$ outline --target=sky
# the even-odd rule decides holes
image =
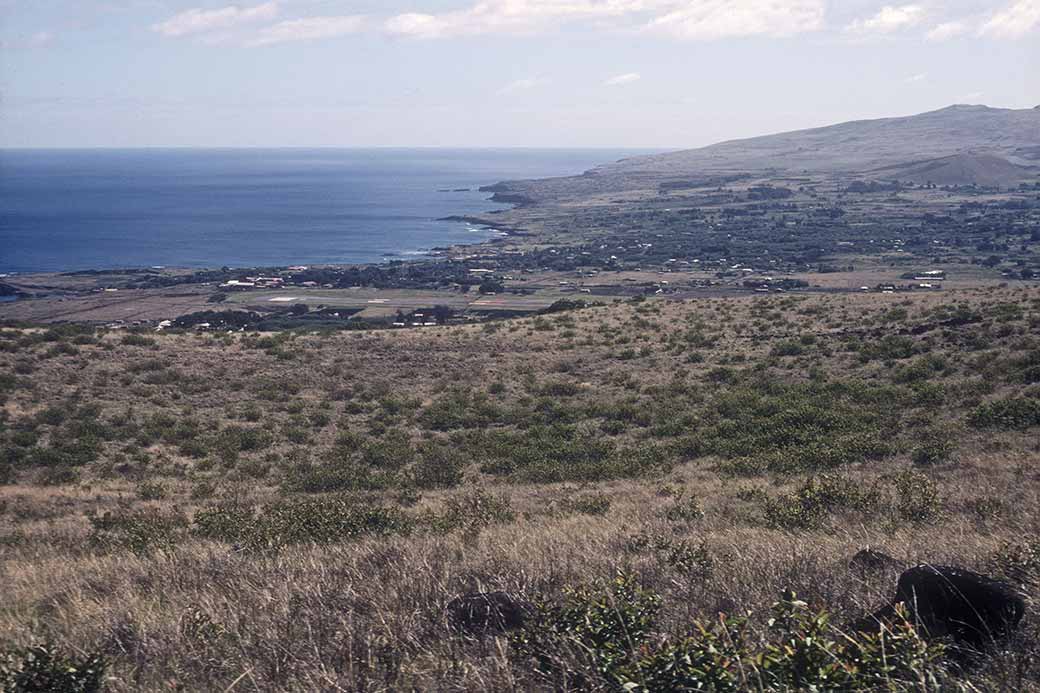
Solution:
[[[724,140],[859,119],[918,113],[961,102],[1020,109],[1040,105],[1040,0],[957,0],[883,3],[873,0],[0,0],[0,147],[267,147],[282,146],[607,147],[686,148]]]

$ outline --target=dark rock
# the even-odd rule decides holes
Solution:
[[[1008,584],[961,568],[944,566],[920,565],[902,572],[893,602],[852,626],[862,632],[877,630],[882,623],[891,622],[896,614],[896,604],[904,604],[910,619],[923,637],[948,637],[956,644],[978,651],[1011,635],[1020,623],[1025,611],[1025,603],[1021,596]]]
[[[446,607],[449,624],[456,630],[469,633],[500,632],[522,628],[527,620],[535,611],[531,603],[504,592],[497,591],[488,593],[471,593],[454,598]]]
[[[514,204],[518,206],[526,206],[534,204],[535,200],[527,195],[516,193],[511,193],[497,192],[489,199],[494,202]]]
[[[851,559],[849,563],[850,568],[864,572],[876,572],[891,568],[901,567],[902,563],[893,557],[883,552],[867,547],[857,552]]]

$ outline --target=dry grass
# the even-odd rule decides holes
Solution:
[[[249,338],[186,334],[157,337],[154,347],[125,345],[116,333],[50,356],[56,342],[22,343],[2,354],[4,369],[18,381],[7,390],[3,434],[12,455],[19,432],[31,430],[40,449],[57,445],[81,404],[97,404],[102,422],[133,421],[102,442],[94,459],[76,467],[72,483],[45,485],[47,469],[14,459],[14,482],[0,487],[1,641],[11,644],[51,641],[72,652],[103,652],[109,659],[110,690],[533,690],[548,685],[512,655],[506,638],[470,639],[453,636],[444,620],[444,604],[464,591],[501,589],[536,599],[554,599],[569,585],[609,579],[623,569],[664,598],[657,634],[680,638],[694,620],[750,611],[756,632],[763,632],[770,606],[787,588],[844,623],[877,606],[894,592],[895,572],[864,576],[847,568],[848,557],[865,545],[880,547],[908,563],[924,561],[998,572],[1001,547],[1040,535],[1040,473],[1035,425],[1018,431],[972,429],[965,422],[978,403],[1010,397],[1036,398],[1036,386],[1004,377],[1011,363],[1038,349],[1040,293],[1003,289],[906,297],[855,296],[635,303],[484,326],[296,337],[257,347]],[[311,495],[288,492],[285,481],[304,460],[321,461],[348,431],[357,447],[396,433],[415,446],[435,440],[469,454],[454,488],[417,488],[402,469],[381,488],[349,490],[352,503],[394,507],[417,522],[409,531],[320,544],[296,543],[270,550],[200,539],[190,526],[175,529],[173,540],[128,550],[96,543],[90,517],[123,510],[190,519],[201,509],[230,501],[262,505]],[[939,403],[878,402],[893,448],[879,459],[857,459],[832,470],[806,468],[733,477],[719,470],[733,458],[718,450],[685,455],[672,445],[703,429],[719,401],[751,380],[785,384],[852,381],[893,388],[942,387]],[[486,397],[506,415],[474,428],[529,433],[539,425],[524,419],[548,399],[565,408],[547,416],[578,415],[577,426],[628,451],[661,446],[665,462],[640,475],[569,483],[526,483],[520,475],[489,472],[459,431],[433,430],[425,412],[460,386]],[[1031,604],[1024,638],[1004,654],[948,683],[969,690],[1040,690],[1034,610]],[[775,525],[765,509],[825,473],[847,480],[851,488],[879,493],[867,508],[838,501],[805,527]],[[508,501],[514,518],[446,528],[431,521],[478,486]],[[936,515],[920,522],[901,515],[895,474],[912,469],[934,486]],[[636,535],[706,547],[712,569],[693,571],[671,559],[668,551],[632,541]],[[223,457],[211,447],[229,426],[268,431],[267,444]],[[906,358],[864,358],[851,344],[872,344],[903,330],[920,351]],[[928,431],[943,430],[954,445],[947,461],[915,467],[911,454]],[[911,334],[912,327],[940,320],[929,311],[952,302],[967,304],[981,319]],[[594,406],[627,400],[652,420],[613,429]],[[901,385],[899,369],[926,356],[942,357],[947,368]],[[164,426],[198,423],[182,441],[143,433],[150,416],[170,416]],[[577,512],[572,500],[598,494],[611,501],[603,515]],[[677,500],[695,499],[704,516],[668,517]],[[812,335],[800,355],[776,356],[777,344]],[[63,423],[41,423],[41,413],[58,405],[67,409]],[[698,347],[681,337],[692,330],[710,338]],[[717,380],[722,367],[738,374],[736,384]],[[205,444],[200,456],[184,454],[193,439]]]

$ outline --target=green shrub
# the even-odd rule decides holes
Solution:
[[[93,515],[88,517],[92,530],[89,541],[92,546],[102,550],[127,549],[138,554],[145,554],[155,549],[163,550],[171,548],[180,540],[188,524],[187,518],[177,513],[168,515],[151,512],[136,512],[125,510],[106,511],[102,516]]]
[[[1021,430],[1040,425],[1040,399],[1020,397],[1005,398],[980,405],[973,410],[969,416],[969,422],[973,427],[981,429],[1006,429]]]
[[[360,462],[368,467],[381,470],[396,471],[410,464],[415,457],[415,451],[411,444],[408,436],[404,432],[395,430],[388,433],[380,440],[369,440],[362,444],[360,451]]]
[[[334,449],[326,457],[325,461],[320,464],[305,462],[291,466],[285,473],[282,483],[283,490],[291,492],[318,493],[353,490],[375,489],[387,486],[391,478],[373,476],[371,471],[358,460],[356,455],[343,454]]]
[[[453,496],[446,501],[445,508],[442,514],[430,518],[429,523],[434,530],[444,532],[459,530],[467,534],[475,534],[495,524],[508,524],[515,521],[516,515],[507,497],[488,493],[482,489],[478,488],[468,492]]]
[[[911,460],[915,465],[924,466],[929,466],[948,462],[957,447],[951,439],[951,432],[933,429],[926,432],[920,436],[920,442],[911,450]]]
[[[550,381],[541,386],[540,392],[543,396],[554,397],[570,397],[581,393],[581,387],[576,383],[565,381]]]
[[[35,466],[56,468],[61,467],[78,467],[96,461],[102,450],[101,441],[93,436],[84,436],[80,438],[76,438],[66,433],[60,436],[48,447],[35,447],[30,449],[24,461],[27,466]]]
[[[865,691],[931,688],[936,682],[944,653],[942,645],[929,643],[919,636],[904,614],[900,623],[891,629],[883,629],[877,636],[861,635],[856,639],[840,636],[830,626],[830,616],[824,612],[812,612],[792,594],[774,605],[770,627],[775,639],[764,648],[758,659],[757,675],[766,690],[822,690]]]
[[[712,691],[716,693],[734,693],[751,690],[786,691],[853,691],[942,690],[947,678],[942,665],[944,646],[924,640],[904,616],[897,624],[872,635],[847,636],[832,628],[829,613],[812,611],[792,593],[774,605],[769,623],[770,637],[764,642],[750,636],[747,618],[733,618],[723,614],[711,625],[694,622],[690,636],[675,640],[651,638],[660,597],[638,587],[630,576],[621,575],[608,589],[569,589],[561,606],[541,606],[533,625],[511,636],[516,656],[531,663],[552,690],[619,690],[646,693],[661,691]]]
[[[156,346],[156,340],[139,334],[131,333],[123,336],[121,343],[126,346],[145,347],[152,347]]]
[[[633,662],[637,648],[649,635],[661,603],[659,595],[638,586],[633,576],[620,573],[615,580],[605,587],[586,586],[566,589],[562,604],[552,606],[541,605],[533,625],[515,634],[510,640],[518,657],[532,661],[536,671],[556,682],[558,689],[591,688],[594,681],[603,679],[616,684],[621,682],[624,672]]]
[[[875,509],[880,503],[880,492],[875,488],[862,489],[854,482],[841,476],[825,474],[819,477],[811,477],[794,493],[764,499],[764,512],[767,525],[782,529],[814,529],[820,527],[831,513],[841,511],[854,511],[863,512]]]
[[[752,459],[754,464],[743,463],[734,468],[724,463],[719,467],[722,471],[759,473],[763,470],[785,473],[824,470],[862,461],[882,458],[892,453],[892,431],[898,428],[894,405],[900,402],[900,394],[893,389],[857,381],[836,381],[825,383],[791,384],[760,382],[732,389],[716,397],[706,412],[696,434],[687,441],[689,452],[698,455],[715,455],[730,461]]]
[[[137,488],[137,493],[140,500],[145,501],[155,501],[163,499],[167,496],[167,490],[165,486],[157,482],[146,481],[139,484]]]
[[[928,523],[936,521],[941,514],[942,504],[937,485],[926,475],[912,470],[908,470],[897,475],[894,480],[897,493],[897,502],[896,509],[902,518],[913,522]]]
[[[90,654],[82,656],[68,655],[51,644],[39,644],[25,648],[15,648],[0,654],[0,688],[6,693],[100,693],[103,689],[107,662],[101,654]]]
[[[994,555],[990,562],[995,572],[1015,582],[1026,585],[1037,585],[1040,581],[1040,539],[1028,539],[1023,541],[1013,542],[1004,542]]]
[[[191,500],[196,501],[210,499],[216,492],[216,484],[210,480],[200,480],[192,486],[189,496]]]
[[[384,535],[407,534],[413,528],[413,522],[398,509],[362,504],[347,498],[326,498],[282,501],[261,506],[257,508],[239,503],[225,503],[201,510],[195,516],[193,530],[198,536],[241,544],[246,547],[257,549],[276,549],[287,545],[303,543],[325,544],[348,541],[367,535]]]
[[[611,499],[607,494],[601,493],[595,493],[574,498],[570,498],[561,503],[561,508],[564,512],[598,516],[606,515],[609,511],[611,506]]]
[[[413,482],[417,487],[425,489],[436,488],[448,488],[456,486],[462,481],[466,460],[462,453],[452,446],[426,442],[417,447],[417,460],[411,469],[411,477]]]
[[[440,431],[446,431],[465,428],[477,428],[486,426],[499,420],[502,414],[495,404],[489,401],[486,395],[461,389],[455,389],[443,395],[425,408],[418,420],[427,428]]]
[[[944,358],[934,355],[930,355],[915,360],[909,364],[897,368],[893,373],[892,378],[893,382],[902,384],[917,383],[929,380],[935,375],[943,372],[948,367]]]
[[[804,345],[800,341],[792,340],[786,340],[775,344],[771,349],[770,354],[777,357],[782,357],[799,356],[805,353]]]
[[[684,492],[680,491],[678,495],[674,498],[672,505],[665,511],[665,518],[673,522],[691,522],[704,518],[704,513],[697,499],[694,496],[683,500]]]
[[[72,484],[78,482],[80,478],[80,474],[76,469],[64,464],[55,464],[57,465],[48,466],[38,472],[34,481],[39,485],[44,486],[58,486]]]
[[[919,352],[916,342],[910,337],[890,335],[876,341],[872,341],[858,345],[862,360],[880,360],[885,361],[907,359]]]
[[[695,544],[685,539],[669,542],[666,549],[661,554],[666,565],[675,570],[684,576],[692,578],[705,578],[711,575],[715,566],[715,561],[707,547],[703,542]]]

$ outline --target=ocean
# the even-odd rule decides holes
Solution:
[[[368,263],[423,257],[431,248],[485,240],[494,232],[440,219],[504,208],[476,188],[503,180],[577,174],[602,163],[647,152],[630,150],[446,149],[260,149],[216,150],[152,149],[144,150],[0,150],[0,273],[154,267],[237,267],[332,263]]]

